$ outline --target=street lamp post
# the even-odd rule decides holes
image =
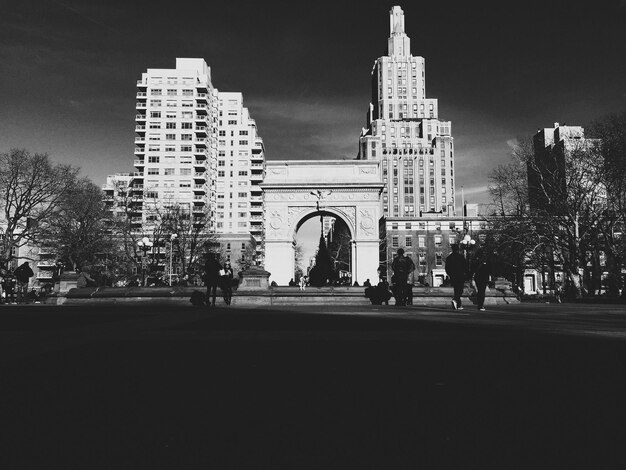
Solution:
[[[169,278],[169,285],[172,286],[172,264],[173,248],[173,244],[174,242],[177,238],[177,234],[173,233],[170,237],[170,249]]]
[[[144,237],[139,241],[137,243],[138,247],[143,251],[141,266],[142,276],[142,287],[145,283],[145,272],[144,268],[145,258],[147,256],[147,252],[153,247],[153,242],[150,241],[148,237]]]

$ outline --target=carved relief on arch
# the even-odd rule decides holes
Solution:
[[[373,213],[368,209],[359,209],[359,227],[361,232],[366,235],[370,235],[370,236],[374,234],[375,226],[375,222]]]

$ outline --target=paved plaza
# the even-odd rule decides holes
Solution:
[[[459,312],[444,308],[312,306],[300,309],[264,309],[220,308],[210,311],[181,307],[111,307],[3,306],[0,310],[0,406],[2,451],[0,461],[3,468],[406,468],[622,468],[626,462],[624,447],[626,408],[626,313],[622,306],[521,304],[499,306],[482,313],[470,308]]]

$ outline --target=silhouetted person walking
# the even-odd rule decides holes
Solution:
[[[221,277],[223,296],[224,300],[227,305],[230,305],[232,300],[232,292],[233,270],[230,261],[226,261],[224,267],[223,271],[224,273]]]
[[[17,268],[14,273],[17,281],[17,303],[25,303],[29,280],[34,274],[30,267],[28,262],[25,262]]]
[[[485,260],[479,261],[474,272],[474,280],[476,284],[477,298],[477,307],[479,311],[485,311],[484,305],[486,289],[492,269],[492,264],[488,256]]]
[[[461,297],[463,293],[466,274],[467,272],[467,265],[464,256],[459,253],[459,248],[458,244],[451,245],[452,253],[445,259],[445,270],[450,279],[450,282],[454,290],[452,302],[454,309],[461,310],[463,309],[462,304]]]
[[[217,260],[215,253],[207,253],[207,260],[205,264],[205,273],[204,278],[207,289],[206,298],[207,306],[215,306],[217,286],[218,286],[220,279],[220,272],[223,268]]]

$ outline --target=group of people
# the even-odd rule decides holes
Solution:
[[[454,292],[451,303],[455,310],[463,310],[462,297],[466,280],[469,278],[476,293],[476,303],[478,311],[485,311],[484,306],[487,286],[492,272],[492,257],[477,253],[473,265],[469,266],[466,258],[460,253],[458,245],[452,245],[452,253],[446,258],[445,269]],[[411,258],[406,256],[403,249],[399,248],[391,266],[393,273],[391,277],[392,284],[391,288],[385,278],[387,273],[380,273],[380,282],[375,286],[367,286],[365,294],[371,300],[372,304],[387,304],[393,293],[396,300],[395,304],[399,306],[412,305],[413,293],[412,285],[408,283],[410,274],[415,270],[415,266]]]
[[[221,289],[226,305],[230,305],[232,301],[233,271],[230,261],[226,261],[222,267],[214,253],[208,253],[205,265],[204,281],[207,288],[206,297],[206,305],[210,307],[215,307],[218,285]]]
[[[0,303],[5,303],[9,304],[14,303],[26,303],[28,296],[28,288],[29,280],[34,274],[28,262],[25,262],[20,265],[12,272],[10,270],[3,268],[0,269]]]

